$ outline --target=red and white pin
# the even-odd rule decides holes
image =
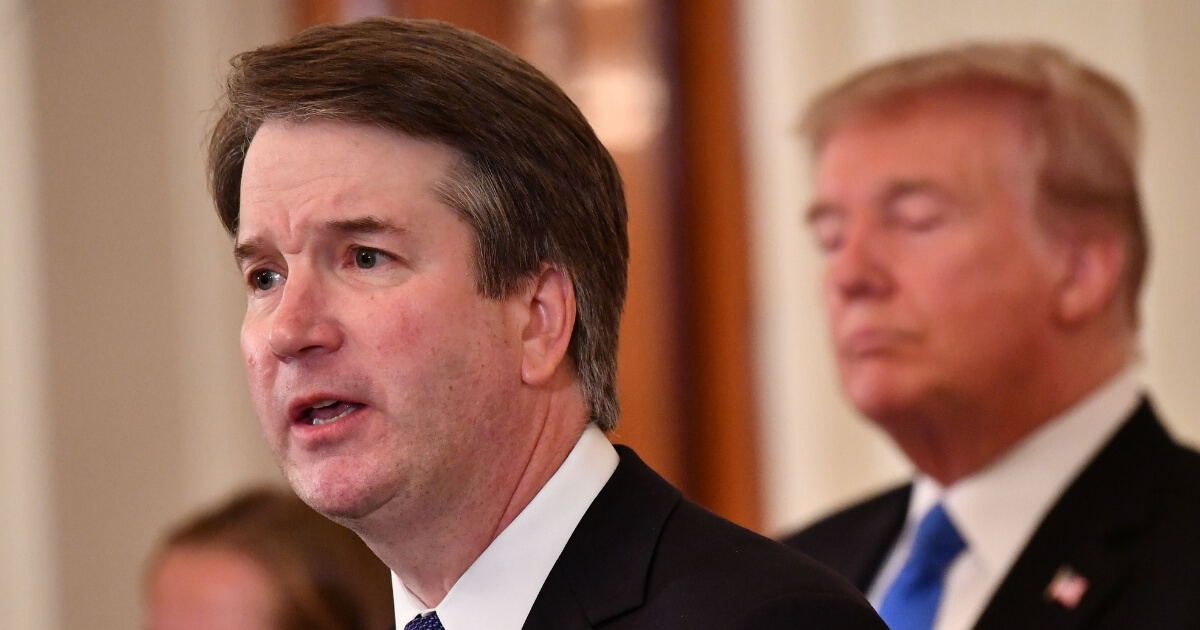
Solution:
[[[1086,577],[1079,574],[1069,565],[1063,565],[1058,570],[1047,587],[1044,594],[1046,600],[1056,602],[1068,610],[1072,610],[1078,606],[1089,587],[1089,582]]]

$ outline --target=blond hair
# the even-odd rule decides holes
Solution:
[[[1137,176],[1140,147],[1140,127],[1136,105],[1127,91],[1116,81],[1056,47],[1040,43],[974,43],[907,56],[868,68],[818,94],[802,117],[801,128],[814,156],[818,156],[831,135],[854,118],[890,115],[920,99],[935,97],[994,96],[1017,104],[1025,124],[1038,179],[1039,205],[1046,208],[1045,215],[1077,224],[1100,221],[1119,230],[1125,242],[1126,259],[1122,277],[1123,300],[1130,320],[1136,326],[1138,300],[1144,280],[1149,254],[1149,242],[1142,211]]]

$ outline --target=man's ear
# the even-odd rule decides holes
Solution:
[[[574,327],[576,312],[576,298],[570,277],[566,272],[555,267],[546,266],[534,280],[528,296],[529,315],[522,333],[522,379],[528,385],[542,385],[549,382],[559,367],[564,362]]]
[[[1074,326],[1086,321],[1098,313],[1107,310],[1118,297],[1126,258],[1125,246],[1122,237],[1114,231],[1105,230],[1101,232],[1080,235],[1067,245],[1067,263],[1059,285],[1056,314],[1060,322],[1068,326]]]

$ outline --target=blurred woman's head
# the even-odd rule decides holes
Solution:
[[[374,630],[390,627],[393,613],[388,570],[353,532],[320,516],[288,491],[259,489],[246,492],[212,511],[204,513],[172,530],[154,555],[148,571],[146,623],[148,630]]]

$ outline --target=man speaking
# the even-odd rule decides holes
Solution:
[[[296,492],[316,510],[356,531],[392,571],[399,628],[489,630],[596,628],[883,628],[881,622],[850,586],[799,554],[728,523],[685,500],[627,449],[614,448],[603,434],[618,422],[615,376],[618,325],[626,287],[626,212],[620,178],[611,158],[571,101],[540,72],[488,40],[437,22],[374,19],[323,28],[235,57],[223,108],[209,144],[211,185],[220,217],[232,237],[248,300],[241,341],[255,409],[274,455]]]

